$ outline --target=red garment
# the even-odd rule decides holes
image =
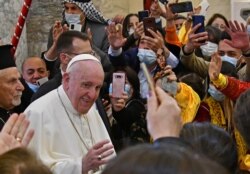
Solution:
[[[146,0],[142,1],[144,2],[143,6],[144,4],[144,10],[146,10],[150,11],[150,7],[152,2],[152,0]]]
[[[250,83],[248,82],[241,81],[236,79],[232,77],[227,77],[227,85],[224,89],[220,90],[220,91],[232,100],[234,101],[237,100],[238,97],[244,92],[248,89],[250,88]]]
[[[203,101],[203,103],[202,101],[197,112],[196,117],[195,117],[193,122],[209,122],[211,121],[211,117],[209,112],[210,108],[209,108],[208,104]]]

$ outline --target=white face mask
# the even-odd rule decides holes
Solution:
[[[213,43],[209,41],[208,41],[206,45],[204,45],[200,46],[200,48],[202,52],[203,55],[206,56],[210,57],[213,53],[217,52],[218,48],[218,44]]]
[[[138,53],[137,55],[139,58],[140,62],[144,62],[146,65],[150,65],[154,63],[155,61],[156,63],[156,55],[154,51],[145,49],[138,49]]]
[[[247,26],[247,30],[249,37],[250,35],[250,24],[248,25]]]
[[[224,56],[221,56],[221,60],[224,61],[228,62],[232,64],[236,67],[238,60],[237,59],[233,57],[229,57],[229,56],[225,54]]]
[[[129,35],[132,35],[134,33],[134,29],[133,28],[129,28],[128,31]]]
[[[70,14],[65,12],[65,20],[66,20],[68,24],[79,24],[81,22],[80,17],[81,14]]]

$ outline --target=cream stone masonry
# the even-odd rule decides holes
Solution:
[[[21,7],[22,7],[23,2],[18,0],[0,0],[0,27],[1,25],[0,33],[0,37],[2,40],[2,44],[10,44],[15,29],[16,23],[17,22]],[[27,48],[26,31],[26,27],[24,27],[22,36],[21,37],[19,43],[18,48],[16,52],[16,64],[17,64],[19,69],[20,69],[20,65],[23,59],[27,57]]]

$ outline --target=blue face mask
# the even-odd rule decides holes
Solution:
[[[124,90],[127,94],[129,98],[131,94],[131,89],[130,91],[131,87],[129,84],[125,84]],[[109,90],[109,94],[112,95],[112,83],[110,83]]]
[[[34,93],[38,91],[37,90],[39,89],[39,86],[28,82],[26,82],[29,87]]]
[[[66,20],[68,24],[79,24],[81,22],[80,18],[80,14],[70,14],[65,12],[65,20]]]
[[[210,94],[213,99],[219,102],[223,101],[225,99],[225,95],[216,89],[213,85],[209,85],[208,93]]]
[[[138,49],[138,53],[137,55],[139,58],[140,62],[144,62],[146,65],[150,65],[156,62],[156,55],[154,51],[145,49]]]
[[[250,35],[250,25],[247,25],[247,30],[249,37]]]
[[[229,56],[225,54],[224,56],[221,56],[222,61],[224,61],[228,62],[232,64],[236,67],[238,60],[237,59],[233,57],[229,57]]]
[[[125,84],[124,90],[130,98],[131,90],[130,91],[131,87],[129,84]]]

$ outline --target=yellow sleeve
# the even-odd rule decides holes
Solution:
[[[215,88],[224,89],[227,85],[227,77],[224,75],[220,73],[218,79],[214,80],[212,80],[212,83],[217,87]]]
[[[187,43],[188,39],[188,33],[190,32],[191,28],[190,28],[187,32],[186,27],[184,23],[179,31],[178,35],[179,41],[183,44],[181,45],[185,45]]]
[[[194,119],[198,110],[200,104],[200,100],[199,96],[191,87],[184,83],[181,83],[181,82],[177,84],[180,85],[180,91],[176,94],[175,98],[178,104],[181,109],[182,120],[183,124],[190,122],[192,122]]]

